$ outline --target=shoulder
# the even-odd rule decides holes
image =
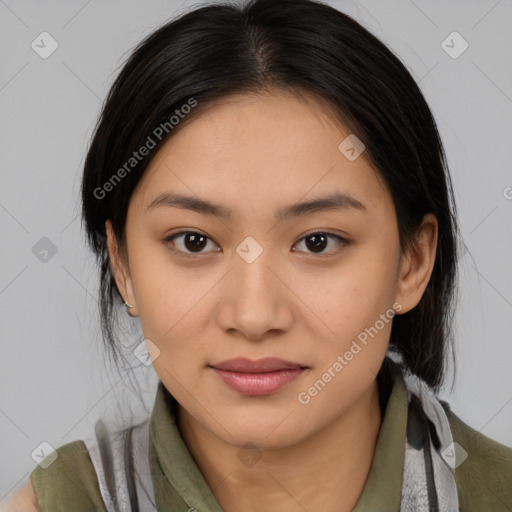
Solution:
[[[0,502],[0,512],[40,512],[41,510],[38,505],[33,485],[29,478],[17,492],[14,496],[7,501]]]
[[[61,446],[42,460],[30,474],[30,478],[35,494],[40,512],[57,512],[61,511],[88,512],[105,511],[105,507],[102,499],[97,476],[86,446],[82,440],[77,440]]]
[[[459,493],[459,498],[461,510],[468,511],[479,510],[510,511],[512,507],[512,448],[504,445],[488,437],[466,424],[455,414],[450,409],[447,413],[455,446],[455,476]]]

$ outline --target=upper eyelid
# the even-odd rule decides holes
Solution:
[[[175,233],[173,233],[169,235],[164,238],[164,241],[170,241],[174,238],[186,234],[192,233],[200,235],[205,237],[212,241],[216,244],[218,245],[216,241],[213,238],[206,234],[200,231],[197,231],[193,229],[189,229],[185,230],[182,230]]]
[[[341,238],[346,238],[345,236],[341,235],[330,230],[330,228],[316,228],[310,231],[309,231],[301,236],[298,240],[301,240],[306,237],[313,234],[322,233],[327,234],[333,236],[337,236]],[[185,229],[187,230],[178,231],[167,236],[165,239],[171,239],[180,235],[191,233],[199,234],[217,243],[212,237],[201,231],[196,230],[192,229]]]

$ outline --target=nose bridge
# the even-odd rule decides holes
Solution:
[[[264,248],[251,237],[247,237],[236,249],[237,255],[234,259],[235,285],[238,300],[250,303],[254,307],[258,301],[262,301],[261,308],[273,301],[279,295],[275,285],[276,278],[275,273],[276,259],[271,247],[268,246]]]
[[[254,239],[247,237],[237,248],[234,257],[230,283],[229,300],[227,301],[229,313],[223,317],[224,328],[234,328],[244,333],[247,338],[256,339],[262,336],[268,330],[287,328],[291,315],[286,313],[286,288],[278,277],[279,271],[276,253],[269,247],[264,248]]]

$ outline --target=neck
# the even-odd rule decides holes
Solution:
[[[294,511],[319,510],[326,512],[351,511],[360,497],[372,464],[381,423],[378,386],[376,379],[372,384],[351,408],[324,429],[296,444],[282,449],[259,451],[261,457],[257,463],[248,467],[241,465],[234,467],[233,462],[240,452],[240,447],[228,444],[203,427],[179,405],[177,413],[177,423],[186,444],[208,484],[224,512],[254,512],[264,510]]]

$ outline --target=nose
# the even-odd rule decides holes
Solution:
[[[239,337],[254,341],[259,341],[276,336],[278,332],[289,330],[293,324],[292,295],[287,286],[282,265],[277,264],[275,260],[268,256],[268,248],[256,260],[249,262],[240,257],[235,256],[233,269],[225,278],[223,288],[218,292],[222,295],[217,313],[219,325],[227,332],[238,333]]]

